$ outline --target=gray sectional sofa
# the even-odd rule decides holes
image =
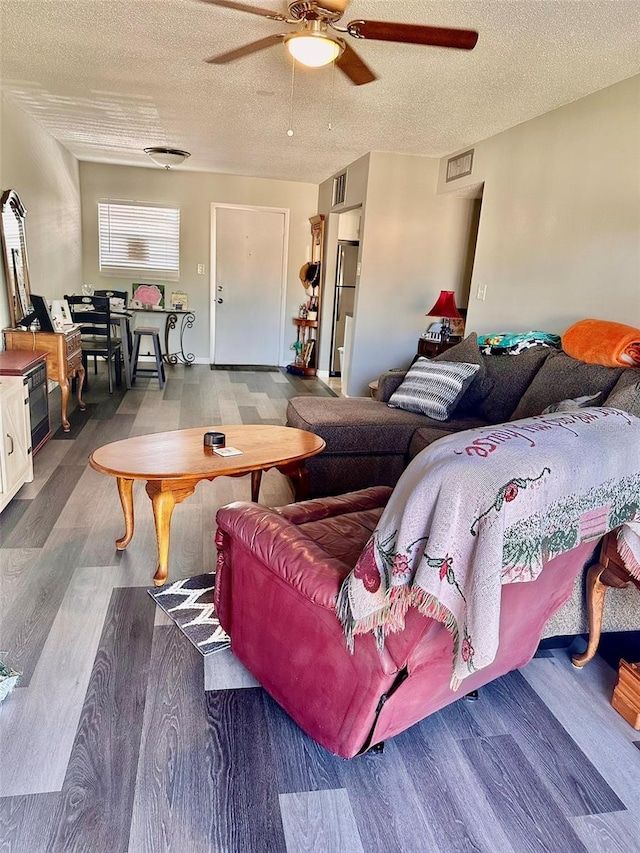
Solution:
[[[290,400],[287,411],[287,425],[314,432],[324,439],[327,446],[322,454],[307,461],[313,497],[334,495],[374,485],[394,486],[410,459],[434,441],[447,434],[490,424],[498,424],[538,414],[550,404],[600,392],[601,396],[592,404],[604,405],[612,392],[640,381],[640,368],[610,368],[578,361],[559,351],[544,347],[533,348],[516,355],[485,355],[480,352],[476,335],[472,334],[459,344],[439,356],[434,360],[473,363],[480,365],[478,372],[449,420],[440,421],[388,406],[388,400],[404,379],[405,370],[392,370],[379,377],[377,399],[357,398],[296,397]]]
[[[436,360],[479,364],[479,371],[448,421],[439,421],[388,406],[388,400],[404,379],[405,370],[390,370],[379,378],[377,399],[296,397],[290,400],[287,412],[287,425],[314,432],[326,441],[326,451],[307,462],[312,497],[340,494],[374,485],[394,486],[409,461],[432,442],[451,433],[489,424],[498,424],[539,414],[549,405],[565,400],[600,393],[592,405],[605,405],[627,387],[640,382],[640,368],[612,368],[581,362],[562,352],[545,347],[532,348],[517,355],[485,355],[480,352],[476,335],[472,334],[459,344],[441,355]],[[602,630],[640,630],[640,603],[636,589],[609,590]],[[584,581],[579,576],[573,597],[548,624],[545,637],[584,633],[588,627],[584,596]]]

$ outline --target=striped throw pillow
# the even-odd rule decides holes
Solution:
[[[480,368],[479,364],[459,363],[440,361],[436,362],[420,356],[410,368],[400,386],[391,397],[388,403],[389,406],[424,415],[436,420],[446,421],[451,415]]]

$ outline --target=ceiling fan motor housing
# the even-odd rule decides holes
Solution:
[[[308,20],[319,19],[329,23],[337,21],[343,16],[343,11],[323,7],[322,2],[314,2],[314,0],[294,0],[288,7],[290,17],[296,20]]]

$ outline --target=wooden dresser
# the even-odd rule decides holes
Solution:
[[[58,382],[61,390],[61,419],[64,432],[70,430],[70,424],[67,417],[67,410],[70,388],[70,379],[77,375],[77,394],[78,406],[83,411],[86,407],[81,396],[85,373],[82,363],[81,340],[80,328],[75,326],[60,332],[50,332],[9,329],[4,330],[5,350],[21,350],[43,352],[46,356],[46,362],[48,379]]]

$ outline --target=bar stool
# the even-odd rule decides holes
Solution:
[[[132,376],[131,383],[134,385],[137,375],[144,375],[158,378],[159,386],[163,390],[165,383],[165,374],[160,345],[159,328],[143,326],[134,329],[134,343],[132,359]],[[138,366],[138,362],[141,338],[144,336],[148,336],[152,338],[155,357],[155,368],[146,368]]]

